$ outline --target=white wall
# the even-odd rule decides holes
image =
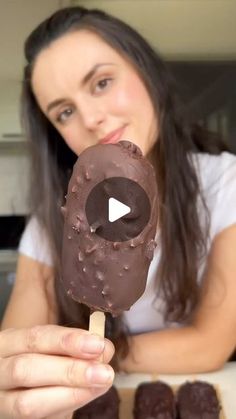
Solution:
[[[28,175],[29,161],[23,146],[19,152],[19,144],[14,147],[10,145],[7,151],[5,144],[7,140],[3,138],[3,134],[17,133],[21,132],[19,116],[19,99],[24,61],[23,54],[23,45],[26,37],[34,27],[50,14],[61,7],[70,5],[70,0],[0,0],[0,105],[0,215],[8,215],[12,214],[21,215],[27,213],[27,193],[29,176]]]
[[[100,8],[124,20],[138,29],[166,58],[176,59],[225,59],[236,58],[236,0],[71,0],[72,4],[79,4],[91,8]]]
[[[29,171],[29,163],[27,153],[22,151],[18,152],[3,151],[0,147],[0,215],[23,215],[28,212],[27,205],[27,191],[28,187]]]
[[[4,141],[3,134],[16,133],[21,133],[19,113],[20,87],[20,82],[13,81],[10,83],[2,83],[0,92],[0,142]]]
[[[17,145],[14,147],[11,143],[12,140],[4,138],[0,138],[0,215],[8,215],[12,214],[17,215],[21,215],[27,213],[27,206],[26,202],[27,198],[28,178],[28,170],[29,166],[28,155],[24,146]],[[0,120],[1,134],[21,133],[19,111],[20,82],[13,82],[10,84],[5,84],[1,89],[1,97],[5,99],[0,101]],[[22,139],[17,140],[22,142]],[[6,144],[10,142],[8,146]]]

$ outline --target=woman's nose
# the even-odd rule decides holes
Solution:
[[[87,101],[82,103],[80,101],[79,107],[79,111],[82,122],[87,129],[91,131],[95,131],[104,121],[105,117],[105,113],[102,108],[98,103],[94,103],[91,101]]]

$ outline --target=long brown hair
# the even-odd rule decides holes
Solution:
[[[51,244],[56,275],[55,288],[58,301],[59,317],[59,324],[87,328],[89,312],[87,307],[71,301],[65,294],[60,278],[60,262],[63,222],[60,208],[63,204],[68,182],[76,157],[67,146],[60,135],[43,114],[38,105],[31,88],[31,77],[37,55],[52,42],[67,32],[86,28],[94,32],[130,61],[141,77],[149,93],[160,124],[160,133],[155,146],[156,170],[160,201],[159,205],[161,232],[160,236],[161,246],[161,256],[158,273],[158,286],[164,294],[166,305],[166,319],[178,321],[185,319],[189,309],[193,309],[198,302],[199,294],[197,283],[197,274],[200,259],[206,250],[207,227],[202,231],[197,210],[197,199],[201,195],[191,156],[194,152],[205,151],[217,153],[225,149],[224,145],[209,141],[209,136],[204,136],[200,127],[190,127],[187,123],[175,93],[173,81],[164,63],[143,37],[125,23],[101,11],[95,10],[88,10],[82,7],[74,7],[60,10],[44,21],[30,34],[25,44],[25,55],[27,62],[24,74],[22,98],[22,117],[24,129],[30,141],[32,154],[32,169],[30,196],[30,205],[31,213],[36,215],[39,221],[46,230]],[[108,315],[106,335],[112,339],[119,350],[123,349],[123,355],[127,354],[127,342],[125,329],[120,318],[115,319]],[[171,263],[168,262],[171,254]]]

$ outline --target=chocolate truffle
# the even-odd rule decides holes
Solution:
[[[65,206],[63,210],[65,220],[62,257],[62,278],[67,294],[76,301],[87,305],[93,310],[109,312],[113,315],[117,315],[130,308],[141,296],[145,289],[148,271],[156,244],[155,239],[157,224],[157,188],[155,172],[148,160],[144,158],[139,148],[129,141],[123,141],[116,144],[97,145],[87,148],[79,157],[74,166],[72,176],[69,183]],[[131,208],[131,212],[125,216],[112,223],[107,220],[107,202],[112,196]]]
[[[120,402],[117,390],[113,385],[105,394],[101,396],[79,409],[75,411],[73,415],[73,419],[119,419],[119,404]]]
[[[194,382],[188,382],[182,385],[179,389],[177,395],[177,402],[179,417],[179,419],[220,419],[220,412],[221,408],[218,400],[216,391],[212,385],[208,383],[200,381],[196,381]]]
[[[134,419],[176,419],[176,414],[175,401],[173,392],[170,386],[160,381],[156,381],[158,382],[143,383],[139,385],[137,389],[135,394],[134,409],[133,411],[134,415]]]

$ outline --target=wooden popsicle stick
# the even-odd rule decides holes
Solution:
[[[104,312],[96,311],[90,315],[89,324],[89,332],[96,334],[102,337],[104,337],[105,333],[105,314]]]
[[[93,312],[90,316],[89,323],[89,332],[96,334],[102,337],[104,337],[105,333],[105,313],[103,312],[95,311],[97,312]],[[103,362],[103,354],[100,356],[99,356],[97,360],[101,362]]]

